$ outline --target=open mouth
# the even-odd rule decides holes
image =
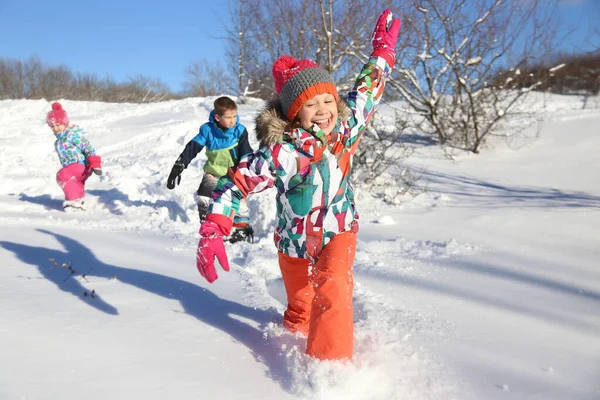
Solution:
[[[321,130],[323,130],[329,127],[330,123],[330,120],[328,119],[322,119],[320,120],[316,120],[312,123],[318,125]]]

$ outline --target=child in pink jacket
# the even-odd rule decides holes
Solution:
[[[101,157],[97,155],[95,150],[91,143],[84,135],[83,129],[77,125],[71,124],[67,113],[59,102],[52,103],[52,109],[47,115],[46,121],[56,137],[54,145],[62,167],[56,174],[56,181],[66,195],[63,205],[64,210],[84,209],[84,196],[85,182],[93,172],[98,175],[102,175],[101,162]]]

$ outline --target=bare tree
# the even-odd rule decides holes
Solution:
[[[388,6],[387,2],[376,0],[301,0],[297,1],[281,0],[255,0],[247,14],[252,22],[244,33],[245,41],[237,44],[247,46],[252,52],[252,62],[245,65],[249,73],[260,73],[254,80],[263,84],[262,88],[268,87],[269,93],[273,93],[273,86],[270,69],[274,61],[281,55],[291,55],[298,59],[309,58],[331,73],[342,96],[354,85],[355,77],[372,52],[371,35],[377,17]],[[384,191],[384,185],[379,185],[377,178],[387,174],[390,167],[400,165],[411,153],[410,149],[402,144],[399,138],[404,129],[404,119],[399,111],[395,121],[390,121],[394,129],[389,130],[383,125],[368,128],[371,135],[363,137],[359,153],[356,158],[358,167],[355,171],[354,178],[368,183],[374,192]],[[413,187],[408,169],[401,167],[398,172],[400,179],[406,179],[404,188]],[[254,61],[259,68],[252,69]]]
[[[313,60],[332,74],[340,91],[344,92],[352,86],[357,72],[371,52],[370,36],[377,16],[387,6],[387,2],[379,0],[301,0],[292,2],[287,0],[256,0],[250,15],[252,20],[251,39],[254,43],[259,62],[270,67],[280,55],[290,55],[300,59],[307,58]],[[355,57],[359,53],[364,57]]]
[[[167,84],[156,78],[151,78],[141,75],[137,75],[137,76],[129,78],[129,83],[126,85],[133,96],[133,102],[140,103],[149,103],[163,101],[169,98],[170,90]]]
[[[79,73],[75,76],[74,81],[75,79],[73,94],[75,100],[79,100],[100,99],[102,95],[104,88],[104,84],[96,75],[90,74],[88,75]]]
[[[225,71],[220,62],[209,61],[205,59],[201,59],[194,62],[187,67],[185,71],[186,78],[183,85],[185,88],[185,95],[197,97],[219,95],[235,89],[231,86],[232,81],[231,78]]]
[[[520,67],[545,57],[550,53],[557,37],[554,27],[558,26],[556,10],[558,0],[507,1],[503,0],[412,0],[412,6],[405,15],[401,42],[398,53],[397,79],[390,82],[406,102],[424,118],[418,128],[437,136],[440,144],[464,148],[477,154],[489,135],[500,132],[501,123],[513,113],[518,113],[518,103],[536,84],[520,90],[510,90],[510,81],[520,74]],[[493,77],[502,69],[507,72],[504,84],[492,85]]]
[[[228,48],[226,52],[227,61],[232,77],[235,77],[235,84],[232,84],[238,97],[238,101],[243,102],[246,97],[258,94],[258,90],[251,89],[255,81],[249,76],[257,76],[258,56],[258,52],[256,48],[256,43],[252,38],[252,34],[254,1],[248,0],[240,0],[230,4],[230,17],[227,22],[222,21],[226,34],[225,40]]]
[[[40,75],[38,83],[41,97],[58,99],[63,98],[68,98],[73,88],[74,79],[72,71],[65,64],[60,66],[47,68],[44,73]]]
[[[2,58],[0,61],[0,99],[12,99],[25,97],[23,63],[17,60],[13,60],[6,58]]]

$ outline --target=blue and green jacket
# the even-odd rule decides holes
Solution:
[[[215,114],[214,109],[210,114],[209,121],[201,126],[198,133],[192,140],[188,142],[183,151],[179,156],[176,162],[186,168],[202,149],[206,146],[206,151],[207,161],[204,166],[204,172],[219,177],[226,175],[230,167],[236,166],[242,157],[253,152],[248,140],[248,132],[244,125],[240,124],[238,114],[236,125],[230,129],[224,130],[218,126],[214,116]]]

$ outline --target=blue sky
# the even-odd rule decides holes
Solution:
[[[225,36],[223,21],[227,21],[229,10],[227,0],[167,0],[163,1],[121,0],[0,0],[0,57],[9,57],[24,60],[32,55],[38,55],[45,64],[52,65],[65,64],[75,72],[94,73],[101,77],[110,76],[120,82],[138,74],[159,78],[170,85],[173,90],[180,91],[185,68],[199,58],[224,62],[225,43],[217,38]],[[599,0],[564,0],[562,10],[568,27],[583,32],[600,18]],[[577,43],[585,39],[577,34],[572,38]]]
[[[223,60],[224,41],[217,39],[225,34],[222,21],[226,21],[229,13],[227,0],[167,0],[163,1],[121,0],[0,0],[0,57],[9,57],[23,60],[36,53],[47,65],[65,64],[76,72],[95,73],[100,77],[110,76],[120,82],[138,74],[159,78],[170,85],[172,89],[179,90],[187,66],[196,59]]]

